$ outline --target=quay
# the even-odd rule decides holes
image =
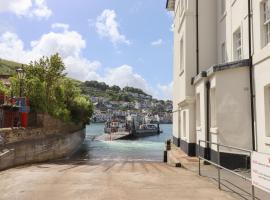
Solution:
[[[38,200],[57,200],[61,199],[70,200],[78,199],[82,200],[86,199],[97,200],[103,199],[132,200],[144,199],[151,200],[177,200],[181,199],[190,200],[196,199],[203,200],[211,199],[220,200],[234,200],[230,191],[219,191],[214,183],[203,177],[200,177],[184,169],[171,167],[163,163],[153,162],[108,162],[94,163],[79,160],[77,161],[70,161],[24,166],[19,167],[0,172],[0,176],[1,200],[8,200],[12,199],[29,200],[33,199]]]

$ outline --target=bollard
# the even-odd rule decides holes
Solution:
[[[167,140],[166,143],[166,149],[167,151],[171,150],[171,140]]]
[[[163,159],[164,163],[167,163],[167,151],[165,149],[164,154],[164,158]]]

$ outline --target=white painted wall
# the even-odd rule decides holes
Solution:
[[[199,2],[199,24],[200,33],[199,37],[200,59],[200,71],[209,69],[212,65],[221,63],[221,45],[224,41],[226,44],[227,62],[234,61],[234,45],[233,34],[240,27],[242,38],[242,59],[248,58],[248,0],[226,0],[226,11],[221,14],[221,0],[204,0]],[[194,86],[190,84],[191,78],[196,75],[196,33],[195,0],[184,1],[186,6],[185,12],[179,17],[179,0],[176,0],[175,12],[174,47],[174,73],[173,100],[174,110],[187,110],[189,114],[188,127],[189,135],[186,141],[196,141],[195,135],[203,139],[205,128],[203,128],[196,133],[195,106],[195,93],[200,93],[205,95],[204,85],[203,81],[198,83]],[[217,129],[213,128],[212,141],[218,141],[230,145],[249,148],[251,144],[250,109],[249,77],[248,68],[238,68],[240,69],[227,70],[219,72],[210,77],[211,85],[216,87],[216,91],[218,112]],[[270,84],[270,44],[262,46],[263,34],[261,4],[263,0],[252,0],[253,9],[252,33],[253,35],[253,57],[254,71],[256,128],[258,151],[270,153],[270,137],[266,137],[270,121],[265,118],[270,115],[267,110],[267,104],[265,96],[265,87]],[[182,128],[180,121],[178,111],[173,116],[173,134],[178,138]],[[181,37],[184,42],[184,70],[180,73],[180,54],[179,50]],[[201,112],[205,112],[203,108],[205,99],[201,97]],[[203,122],[205,113],[201,115],[201,124]]]

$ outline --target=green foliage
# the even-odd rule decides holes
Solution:
[[[91,116],[93,112],[93,106],[85,96],[78,96],[74,98],[70,105],[70,108],[72,120],[76,122],[81,121],[86,124],[87,124],[90,122],[90,118],[88,117],[89,113]]]
[[[92,81],[87,81],[81,84],[82,91],[85,95],[98,97],[102,97],[107,98],[112,101],[119,101],[134,102],[134,101],[139,99],[141,97],[135,97],[129,94],[130,93],[139,94],[151,97],[151,96],[147,94],[140,89],[131,87],[126,87],[122,89],[118,86],[115,85],[110,87],[110,86],[105,84],[104,82]]]
[[[126,87],[122,89],[124,90],[123,91],[134,93],[139,94],[148,95],[140,89],[132,87]]]
[[[25,96],[29,97],[32,111],[40,113],[47,113],[64,121],[72,121],[77,122],[88,123],[93,111],[92,105],[90,101],[86,99],[86,97],[82,95],[79,82],[73,80],[66,77],[64,72],[65,68],[64,64],[61,58],[58,54],[54,54],[50,58],[46,57],[41,58],[39,61],[32,62],[28,65],[24,67],[26,75],[23,86],[23,92]],[[17,96],[19,95],[19,88],[20,86],[18,78],[15,77],[11,78],[11,83],[12,93]]]
[[[8,94],[6,93],[8,93],[8,89],[7,88],[0,79],[0,93]]]

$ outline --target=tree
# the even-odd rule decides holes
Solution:
[[[113,85],[115,86],[110,87],[111,90],[116,92],[120,92],[121,88],[119,86]]]
[[[46,57],[42,57],[39,61],[31,62],[29,66],[25,67],[26,77],[26,79],[38,78],[44,85],[45,93],[45,104],[47,112],[50,108],[52,102],[53,104],[53,95],[54,87],[58,86],[60,81],[64,78],[66,74],[64,73],[65,67],[63,62],[59,54],[55,54],[50,57],[50,58]]]
[[[61,58],[58,54],[54,54],[50,58],[46,57],[41,58],[39,61],[32,62],[27,66],[24,67],[25,72],[26,76],[24,83],[24,93],[30,100],[31,110],[35,112],[42,113],[47,113],[62,120],[66,121],[70,121],[87,123],[92,115],[93,111],[93,107],[91,102],[84,96],[82,94],[80,89],[80,85],[75,81],[67,78],[64,72],[65,68],[64,64]],[[11,80],[11,87],[16,96],[19,92],[19,80],[14,76]]]

